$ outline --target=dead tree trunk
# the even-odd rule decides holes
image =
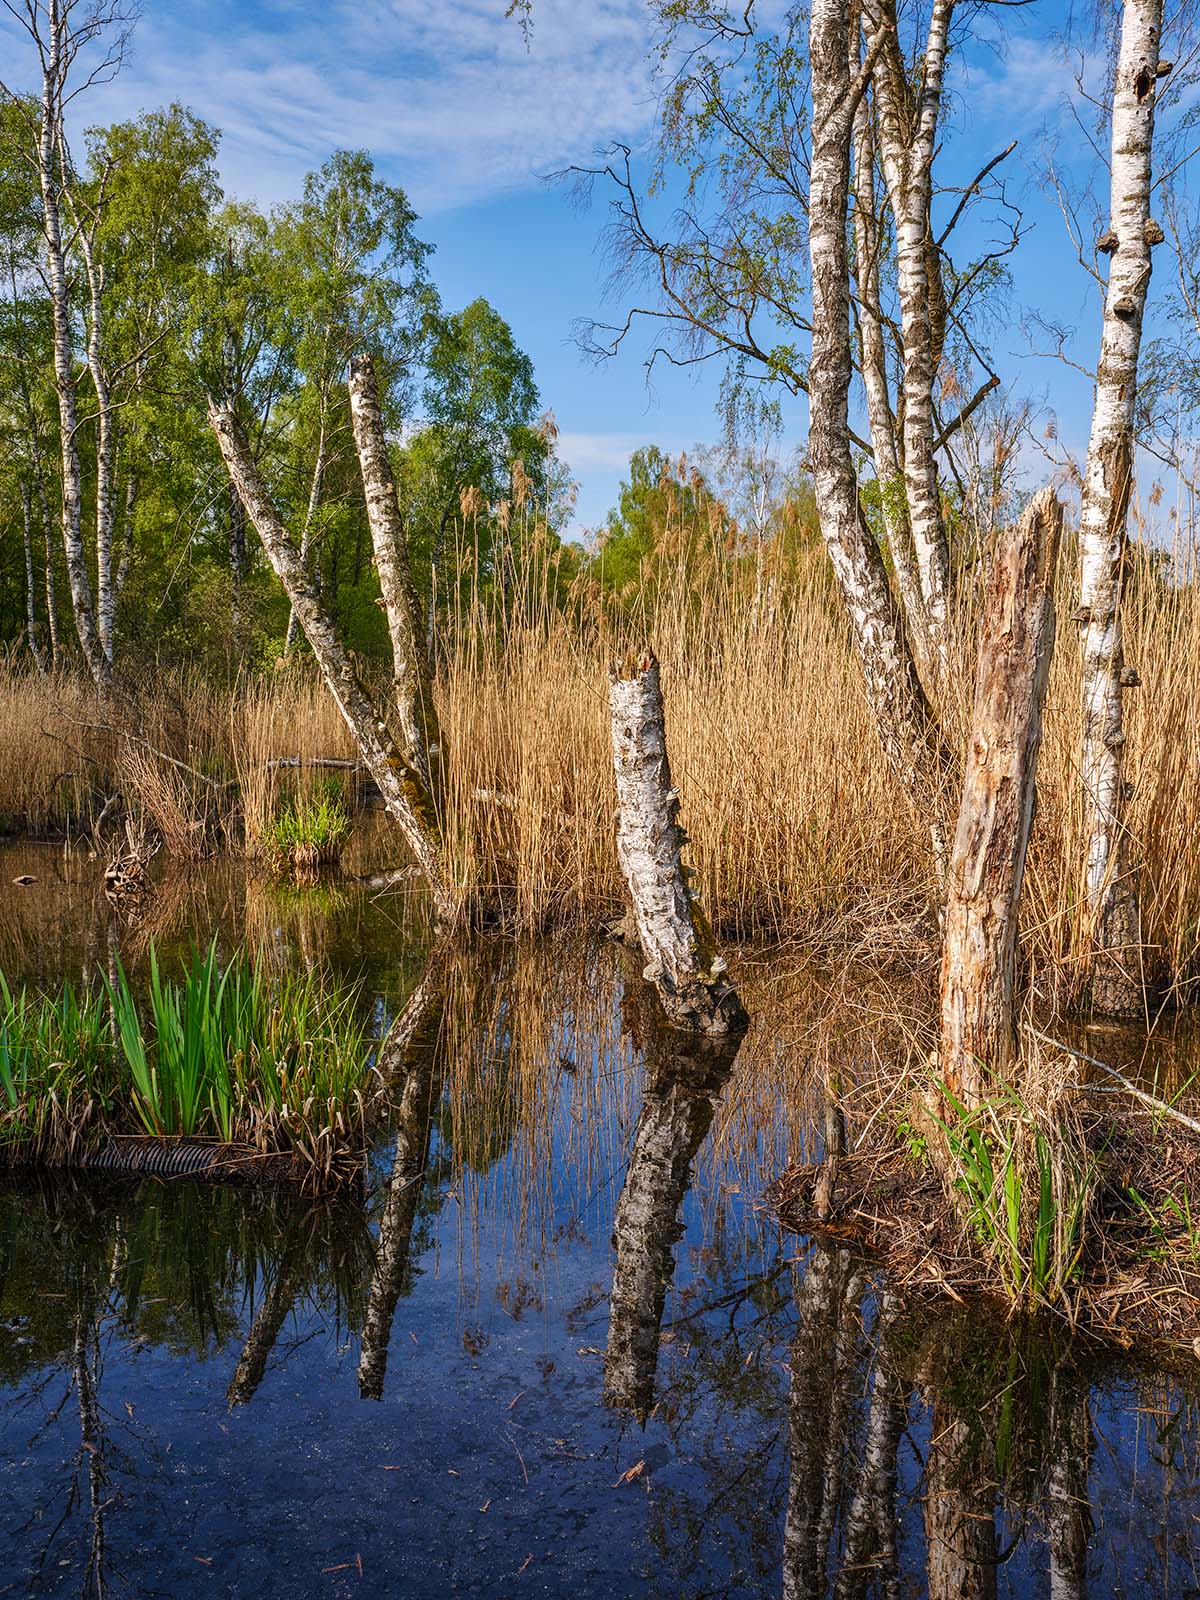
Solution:
[[[646,1069],[645,1093],[614,1218],[613,1241],[616,1254],[611,1290],[604,1392],[605,1403],[629,1409],[643,1421],[652,1409],[666,1295],[675,1271],[674,1248],[683,1231],[678,1216],[691,1183],[693,1162],[710,1129],[719,1097],[728,1081],[741,1042],[739,1038],[690,1036],[658,1029],[650,1007],[639,1004],[650,992],[636,983],[625,991],[634,1039],[644,1053]]]
[[[926,1544],[928,1600],[996,1600],[999,1557],[995,1515],[995,1494],[986,1454],[987,1436],[973,1418],[965,1417],[957,1406],[939,1396],[931,1407],[930,1438],[926,1462],[924,1516]]]
[[[1138,684],[1137,674],[1124,663],[1120,607],[1127,542],[1127,516],[1133,466],[1135,405],[1142,324],[1152,266],[1151,246],[1163,237],[1151,214],[1153,137],[1163,0],[1126,0],[1113,95],[1110,226],[1099,247],[1111,255],[1092,425],[1081,508],[1081,569],[1079,618],[1083,627],[1083,778],[1087,840],[1086,884],[1093,1005],[1108,1014],[1137,1014],[1143,1004],[1137,898],[1127,852],[1123,690]]]
[[[422,606],[413,581],[405,531],[387,447],[378,388],[370,355],[359,355],[350,364],[349,387],[352,422],[361,469],[376,564],[392,647],[396,717],[410,763],[420,772],[426,786],[436,798],[440,795],[444,763],[431,679]]]
[[[945,850],[941,818],[941,791],[951,765],[913,660],[879,548],[862,514],[851,448],[848,407],[852,368],[849,320],[849,268],[846,229],[854,116],[884,41],[877,34],[856,77],[851,77],[849,9],[838,0],[814,0],[810,15],[810,57],[813,107],[810,176],[809,237],[814,324],[809,367],[809,454],[821,530],[850,620],[870,704],[887,757],[912,802],[929,815],[935,862],[944,870]]]
[[[1042,707],[1054,640],[1053,578],[1062,522],[1062,507],[1049,487],[1034,497],[1018,524],[1002,531],[986,588],[980,634],[975,705],[948,885],[942,956],[940,1070],[947,1089],[968,1108],[986,1099],[992,1079],[1003,1081],[1017,1055],[1013,998],[1018,909],[1034,802]]]
[[[672,783],[665,741],[664,714],[658,663],[649,651],[610,668],[610,710],[617,793],[617,853],[630,896],[646,966],[643,976],[655,986],[670,1024],[714,1035],[743,1031],[749,1021],[734,989],[680,854],[687,837],[678,821],[679,795]]]
[[[209,418],[231,478],[305,632],[329,688],[357,744],[365,767],[378,787],[386,810],[398,825],[430,889],[438,916],[445,922],[456,919],[461,901],[451,885],[431,797],[422,777],[397,746],[386,719],[373,704],[279,516],[250,449],[248,439],[229,402],[209,400]]]

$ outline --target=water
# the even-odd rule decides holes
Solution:
[[[373,1153],[366,1194],[321,1201],[246,1189],[10,1175],[0,1182],[0,1595],[111,1596],[854,1596],[1197,1595],[1197,1387],[1190,1377],[1099,1356],[1054,1327],[1024,1328],[891,1293],[866,1262],[779,1233],[756,1198],[804,1144],[812,1121],[810,1040],[851,1054],[888,1047],[844,990],[832,999],[820,975],[776,957],[750,981],[788,1004],[729,1061],[713,1050],[670,1055],[646,1028],[619,950],[575,942],[488,939],[456,954],[441,972],[397,1088],[394,1123]],[[425,970],[421,910],[401,896],[341,888],[281,896],[228,867],[191,871],[130,926],[95,892],[96,863],[39,846],[0,853],[0,883],[28,871],[39,883],[6,892],[0,911],[0,965],[13,976],[77,976],[117,951],[136,970],[151,930],[165,949],[212,936],[248,941],[264,961],[317,964],[364,981],[363,1006],[382,1019],[405,1004]]]

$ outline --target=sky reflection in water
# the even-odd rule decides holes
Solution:
[[[778,1235],[753,1200],[802,1139],[810,1115],[803,1071],[784,1071],[778,1040],[759,1031],[732,1062],[712,1047],[679,1053],[647,1033],[636,987],[613,948],[491,940],[458,954],[439,971],[397,1076],[394,1126],[372,1155],[368,1195],[323,1202],[229,1188],[8,1175],[0,1186],[0,1595],[270,1596],[353,1595],[789,1596],[1198,1595],[1195,1390],[1168,1375],[1090,1362],[1067,1339],[902,1303],[851,1257]],[[395,1013],[421,978],[421,946],[397,905],[347,891],[297,901],[223,872],[192,884],[165,939],[246,938],[263,957],[364,974],[364,1004]],[[107,922],[78,863],[53,878],[49,853],[36,858],[46,895],[0,914],[0,962],[10,974],[79,971],[115,943],[136,967],[138,931]],[[8,877],[31,870],[29,849],[7,853]]]

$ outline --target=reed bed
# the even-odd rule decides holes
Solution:
[[[836,595],[818,546],[736,545],[680,528],[632,595],[609,595],[585,577],[562,589],[552,553],[536,551],[506,590],[479,588],[466,558],[450,616],[440,619],[436,653],[438,705],[452,765],[444,821],[454,873],[469,891],[501,908],[508,924],[529,930],[596,918],[621,899],[613,846],[606,664],[632,641],[649,640],[661,660],[671,753],[700,887],[720,932],[927,958],[933,947],[935,893],[924,818],[903,799],[882,757]],[[219,837],[260,855],[282,809],[323,782],[319,760],[352,761],[355,753],[330,697],[302,663],[274,676],[221,689],[192,679],[166,678],[143,692],[142,742],[133,745],[96,717],[78,683],[7,669],[0,673],[0,731],[13,753],[0,776],[0,817],[29,829],[84,826],[114,791],[152,818],[171,850],[187,854]],[[1200,975],[1200,854],[1191,846],[1200,786],[1200,583],[1142,544],[1133,544],[1126,593],[1127,658],[1141,672],[1141,687],[1129,695],[1130,851],[1139,868],[1146,974],[1186,991]],[[1080,889],[1084,848],[1079,766],[1080,663],[1069,549],[1061,567],[1058,641],[1048,698],[1037,810],[1029,856],[1022,950],[1030,978],[1052,1001],[1070,1005],[1079,994],[1085,943]],[[938,704],[951,746],[962,749],[974,687],[973,601],[980,571],[960,574],[962,629]],[[939,801],[952,817],[956,796]]]
[[[65,982],[52,994],[12,989],[0,975],[0,1157],[13,1164],[72,1165],[91,1155],[107,1140],[135,1134],[158,1140],[213,1141],[261,1156],[284,1156],[309,1188],[330,1188],[360,1170],[374,1097],[369,1087],[369,1047],[350,994],[333,992],[311,976],[286,975],[269,984],[240,952],[221,966],[214,941],[177,978],[163,976],[154,947],[150,950],[148,991],[140,1006],[120,962],[90,990]]]

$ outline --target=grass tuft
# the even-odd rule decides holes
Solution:
[[[121,965],[99,990],[78,992],[67,982],[56,995],[13,990],[0,975],[0,1159],[67,1165],[107,1137],[137,1133],[163,1138],[203,1139],[247,1146],[259,1153],[289,1155],[309,1183],[327,1185],[356,1165],[364,1147],[370,1111],[367,1038],[355,1015],[353,993],[331,993],[313,977],[288,975],[270,982],[239,952],[222,969],[215,944],[195,953],[180,977],[165,977],[152,946],[147,999],[140,1007]]]

